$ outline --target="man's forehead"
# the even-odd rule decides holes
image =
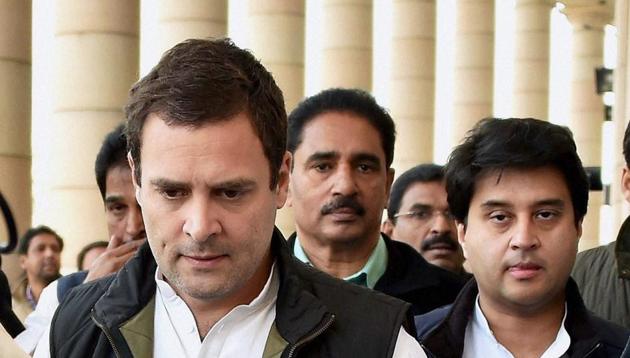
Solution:
[[[382,145],[380,132],[364,117],[353,112],[341,111],[328,111],[319,114],[310,119],[303,129],[301,134],[300,143],[296,149],[296,154],[303,151],[307,155],[315,151],[335,153],[339,156],[344,155],[359,155],[369,153],[385,158],[385,154]]]
[[[403,195],[403,201],[425,201],[431,204],[435,204],[436,201],[441,200],[447,200],[447,195],[444,181],[437,181],[418,181],[414,182],[407,187]]]

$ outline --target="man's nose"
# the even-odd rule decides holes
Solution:
[[[510,248],[514,250],[520,249],[521,250],[529,250],[534,249],[540,246],[540,241],[538,237],[537,231],[534,223],[529,220],[522,220],[516,224],[513,230],[510,240]]]
[[[221,224],[216,215],[216,211],[207,199],[192,199],[184,212],[185,218],[184,224],[182,229],[185,235],[196,241],[204,241],[213,236],[219,234],[222,230]]]
[[[140,205],[136,205],[129,208],[125,231],[129,241],[141,236],[140,233],[144,233],[144,225]]]
[[[452,227],[452,219],[447,211],[439,211],[437,210],[432,213],[431,233],[436,234],[441,234],[446,233],[451,231]]]
[[[350,165],[341,165],[337,167],[335,174],[332,178],[333,182],[333,194],[343,195],[344,196],[351,196],[356,194],[358,190],[355,173]]]

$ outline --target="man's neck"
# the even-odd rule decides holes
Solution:
[[[27,277],[27,283],[28,287],[30,287],[33,298],[37,303],[41,294],[41,293],[47,284],[46,284],[40,280],[34,277]]]
[[[340,279],[353,275],[364,267],[376,247],[380,238],[380,231],[371,235],[369,240],[358,239],[354,240],[345,240],[341,242],[332,240],[313,238],[300,233],[298,229],[297,237],[311,264],[320,270]]]
[[[175,290],[178,294],[191,310],[195,319],[201,340],[203,340],[212,327],[222,318],[237,306],[251,303],[255,298],[259,296],[265,285],[269,277],[273,263],[273,259],[270,252],[265,258],[264,258],[256,272],[242,287],[226,297],[221,297],[213,299],[199,299]]]
[[[540,357],[555,340],[563,320],[565,312],[565,297],[563,293],[542,307],[536,309],[507,307],[495,303],[481,295],[479,299],[480,307],[496,339],[500,343],[516,357]]]

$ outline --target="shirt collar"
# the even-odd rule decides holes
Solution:
[[[554,341],[546,350],[540,358],[561,357],[569,348],[571,343],[571,339],[565,328],[565,322],[567,315],[567,306],[565,301],[564,310],[564,315],[557,335]],[[478,294],[475,300],[475,305],[473,317],[473,327],[482,331],[484,335],[493,341],[496,345],[501,347],[507,351],[496,339],[485,316],[482,311],[479,304],[479,296]]]
[[[366,263],[359,271],[343,279],[347,280],[355,278],[362,274],[366,274],[367,287],[373,289],[386,270],[388,262],[388,254],[386,244],[381,234],[376,246]],[[298,236],[296,236],[295,244],[293,248],[293,253],[296,258],[303,262],[312,266],[312,265],[307,255],[303,249]]]

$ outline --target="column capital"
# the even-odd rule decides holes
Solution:
[[[573,0],[571,1],[561,1],[566,6],[562,11],[567,17],[570,23],[574,26],[579,26],[587,28],[602,30],[605,25],[613,22],[614,18],[614,4],[610,1],[603,2],[595,0]]]

